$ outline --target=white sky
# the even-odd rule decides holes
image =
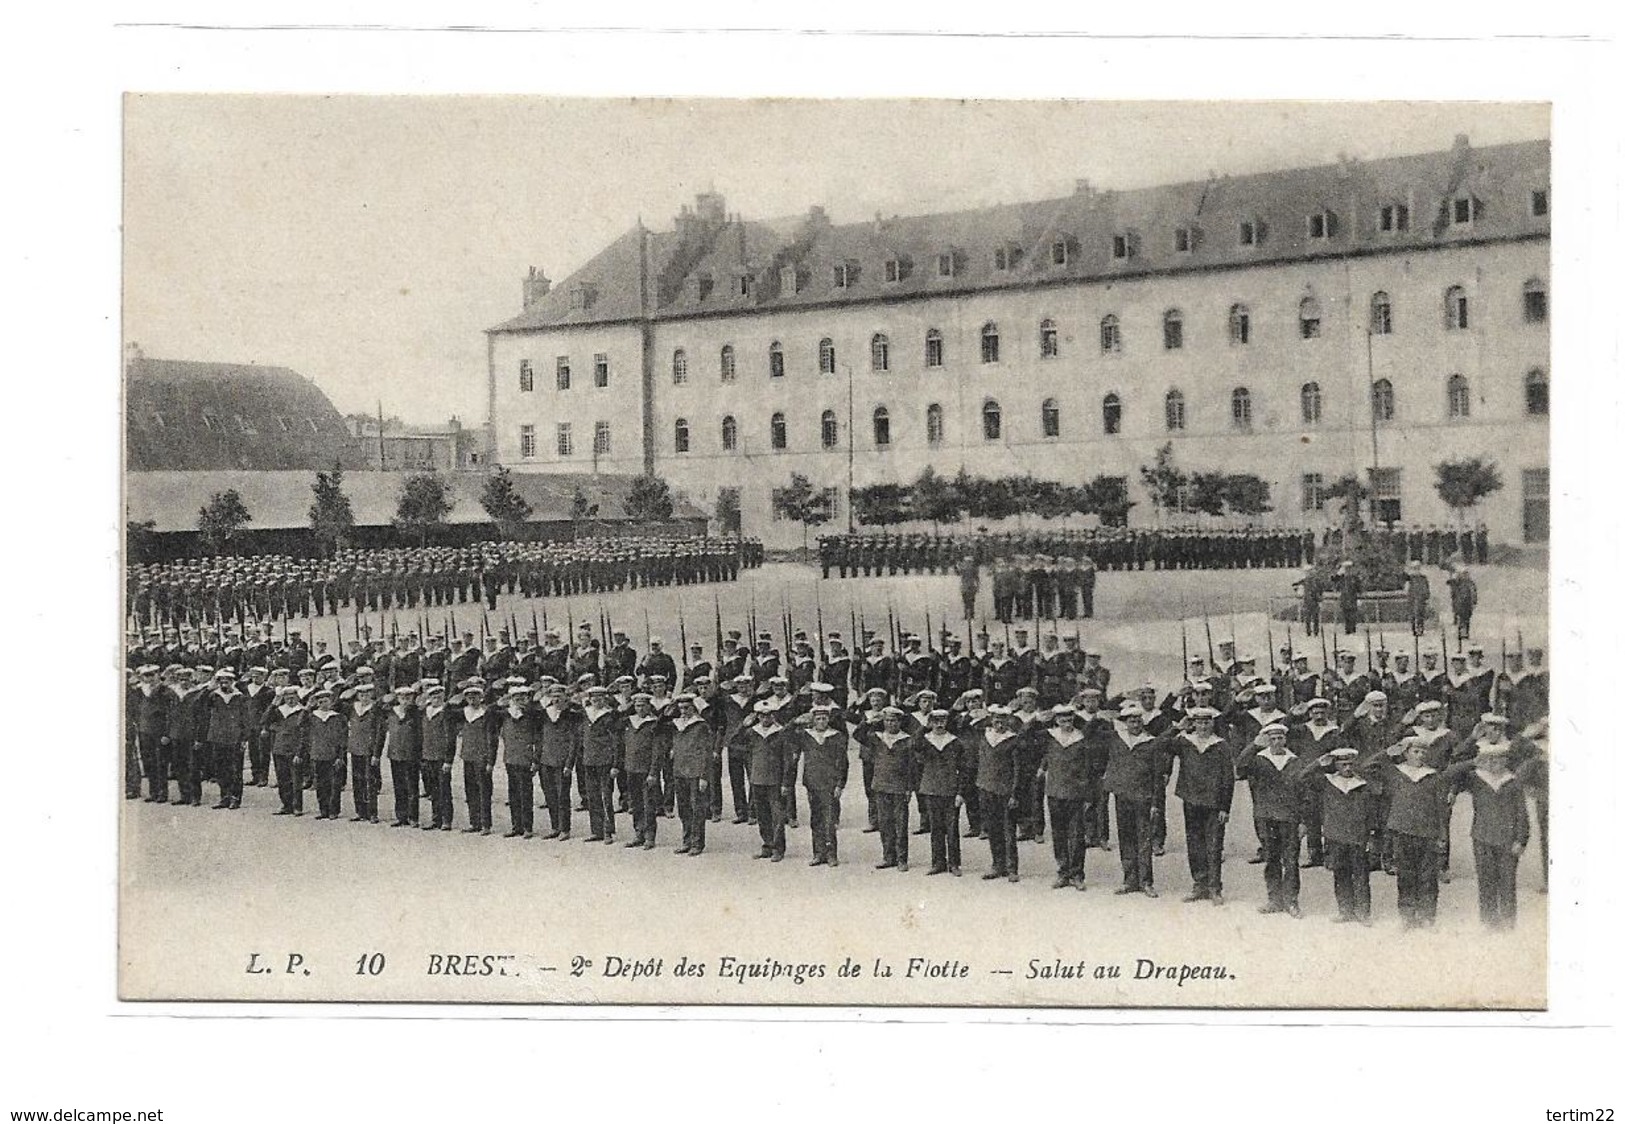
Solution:
[[[1545,105],[1477,103],[778,101],[618,101],[491,97],[343,97],[155,95],[128,98],[125,119],[125,336],[154,357],[287,365],[315,380],[343,411],[383,409],[413,421],[484,421],[485,329],[519,312],[521,277],[533,263],[558,282],[641,217],[654,230],[668,229],[679,206],[713,185],[747,219],[796,214],[817,202],[841,222],[1065,194],[1078,176],[1119,188],[1325,162],[1343,153],[1367,159],[1447,147],[1458,132],[1480,145],[1550,136]]]

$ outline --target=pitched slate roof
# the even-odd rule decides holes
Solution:
[[[1118,192],[1081,187],[1069,197],[836,226],[816,207],[802,218],[761,222],[727,218],[719,223],[686,223],[687,237],[633,228],[525,313],[494,328],[493,333],[638,319],[640,301],[654,319],[812,307],[1225,268],[1360,254],[1423,249],[1462,242],[1550,236],[1550,217],[1531,214],[1529,192],[1549,187],[1550,143],[1542,140],[1472,149],[1463,139],[1447,151],[1227,177]],[[1472,197],[1474,215],[1467,225],[1448,222],[1442,207],[1457,193]],[[1407,207],[1408,229],[1389,232],[1378,230],[1380,210],[1393,202]],[[570,293],[585,284],[596,292],[592,306],[571,308]],[[1309,215],[1329,213],[1329,236],[1311,237]],[[835,267],[846,262],[856,267],[852,284],[835,287]],[[1240,243],[1242,222],[1252,222],[1258,237],[1252,246]],[[1126,236],[1132,251],[1125,258],[1114,257],[1114,236]],[[953,254],[953,275],[939,275],[938,255]],[[1175,249],[1175,231],[1189,230],[1190,250]],[[747,295],[738,288],[742,272],[755,277]],[[898,280],[887,280],[887,260],[898,261]],[[1052,247],[1065,244],[1065,264],[1056,264]],[[648,267],[640,268],[639,247],[647,245]],[[699,277],[710,276],[712,287],[703,297]],[[1004,269],[995,260],[1000,248],[1008,250]]]
[[[223,471],[131,471],[126,477],[127,518],[137,522],[152,519],[158,532],[196,531],[199,510],[219,491],[237,489],[252,517],[247,531],[308,528],[313,471]],[[598,520],[609,522],[624,520],[624,502],[632,478],[602,475],[513,473],[514,487],[533,506],[532,522],[568,521],[575,489],[580,486],[591,504],[598,504]],[[350,499],[356,524],[362,527],[386,526],[392,521],[407,472],[358,471],[346,473],[342,488]],[[455,525],[487,523],[490,519],[479,503],[486,475],[478,472],[455,472],[441,474],[451,487],[452,509],[446,521]],[[704,519],[704,513],[680,497],[674,503],[674,519]]]
[[[135,357],[126,366],[127,465],[132,471],[236,469],[266,470],[329,467],[337,460],[352,469],[366,464],[366,446],[350,436],[343,418],[327,397],[308,379],[284,367],[169,360]]]

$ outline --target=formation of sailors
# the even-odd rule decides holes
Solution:
[[[910,870],[910,836],[929,835],[929,874],[962,874],[967,840],[986,840],[985,880],[1019,880],[1023,845],[1051,843],[1057,889],[1085,889],[1088,852],[1117,851],[1121,892],[1156,897],[1156,859],[1165,853],[1170,788],[1181,809],[1192,888],[1185,900],[1224,904],[1223,847],[1236,783],[1248,784],[1268,911],[1299,916],[1300,866],[1330,868],[1340,920],[1370,923],[1370,875],[1393,872],[1405,925],[1431,925],[1448,871],[1451,807],[1468,797],[1482,919],[1497,928],[1516,918],[1516,867],[1535,820],[1545,862],[1547,672],[1534,646],[1494,672],[1476,647],[1412,670],[1406,653],[1376,653],[1363,673],[1343,651],[1334,667],[1311,671],[1306,657],[1286,649],[1268,677],[1226,641],[1212,660],[1192,655],[1179,685],[1166,693],[1150,682],[1116,693],[1099,655],[1051,632],[1037,649],[979,634],[970,653],[952,636],[860,636],[861,655],[847,652],[842,635],[793,633],[781,654],[771,633],[726,633],[712,660],[698,643],[675,658],[652,636],[641,654],[618,632],[605,649],[587,626],[567,642],[556,633],[470,650],[363,642],[343,657],[283,645],[269,660],[223,664],[147,661],[133,648],[127,714],[126,797],[204,807],[204,785],[217,787],[216,810],[241,809],[245,784],[277,788],[277,815],[300,816],[312,788],[318,819],[341,820],[348,787],[353,823],[493,835],[494,776],[505,775],[510,840],[579,838],[577,812],[586,812],[586,841],[654,850],[662,818],[678,818],[681,855],[700,856],[730,803],[733,824],[754,826],[761,860],[783,862],[806,805],[811,865],[840,865],[843,796],[861,784],[864,828],[879,836],[879,870]],[[379,799],[387,777],[391,798],[387,822]]]
[[[764,554],[759,540],[722,536],[622,536],[559,543],[485,542],[468,546],[340,550],[332,559],[297,558],[285,555],[223,556],[130,566],[127,584],[127,614],[142,627],[323,616],[349,610],[374,611],[485,602],[492,610],[501,591],[530,598],[736,580],[741,569],[761,566]]]

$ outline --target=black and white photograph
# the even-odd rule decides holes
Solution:
[[[1551,649],[1548,615],[1553,303],[1551,106],[1542,102],[934,100],[327,96],[129,92],[123,102],[123,671],[117,992],[123,1000],[903,1007],[1544,1009],[1547,1002]]]

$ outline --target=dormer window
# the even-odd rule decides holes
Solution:
[[[569,303],[572,311],[586,311],[594,306],[597,296],[597,290],[595,286],[584,284],[579,284],[571,288],[569,296]]]
[[[697,299],[704,302],[712,295],[714,288],[714,278],[708,274],[702,274],[697,277]]]
[[[1476,200],[1469,196],[1458,196],[1449,200],[1447,204],[1449,221],[1452,226],[1466,226],[1471,224],[1478,210]]]
[[[1310,214],[1307,221],[1308,235],[1311,240],[1329,240],[1333,235],[1335,227],[1334,215],[1328,210],[1323,209]]]
[[[1136,237],[1130,232],[1113,234],[1111,247],[1112,259],[1121,261],[1130,259],[1134,256],[1136,247]]]
[[[1197,239],[1196,228],[1189,226],[1182,226],[1175,229],[1174,233],[1173,244],[1176,253],[1190,253],[1194,251]]]
[[[835,265],[833,271],[833,283],[835,288],[849,288],[856,285],[859,271],[858,264],[854,261],[845,261]]]
[[[1532,217],[1546,217],[1549,213],[1548,189],[1542,188],[1530,191],[1530,213]]]
[[[994,252],[994,267],[996,271],[1009,271],[1015,269],[1020,260],[1022,251],[1019,247],[1012,244],[1006,244],[996,248]]]
[[[1407,204],[1396,202],[1383,205],[1379,211],[1379,230],[1383,233],[1397,233],[1407,231],[1409,227],[1409,210]]]
[[[1262,243],[1263,237],[1263,225],[1261,221],[1255,218],[1247,218],[1241,220],[1238,225],[1238,245],[1245,247],[1255,247]]]
[[[801,292],[802,284],[802,276],[799,270],[791,264],[780,269],[780,288],[781,294],[791,294]]]
[[[939,277],[952,278],[958,274],[960,266],[960,254],[956,249],[939,253],[937,260],[937,273]]]
[[[738,294],[742,297],[749,297],[752,291],[754,279],[753,275],[747,273],[739,275],[738,282]]]
[[[910,261],[903,257],[895,256],[887,259],[884,265],[884,276],[887,283],[897,283],[907,278],[912,271]]]
[[[1050,250],[1051,265],[1065,267],[1069,262],[1070,257],[1071,239],[1066,237],[1061,237],[1052,242]]]

